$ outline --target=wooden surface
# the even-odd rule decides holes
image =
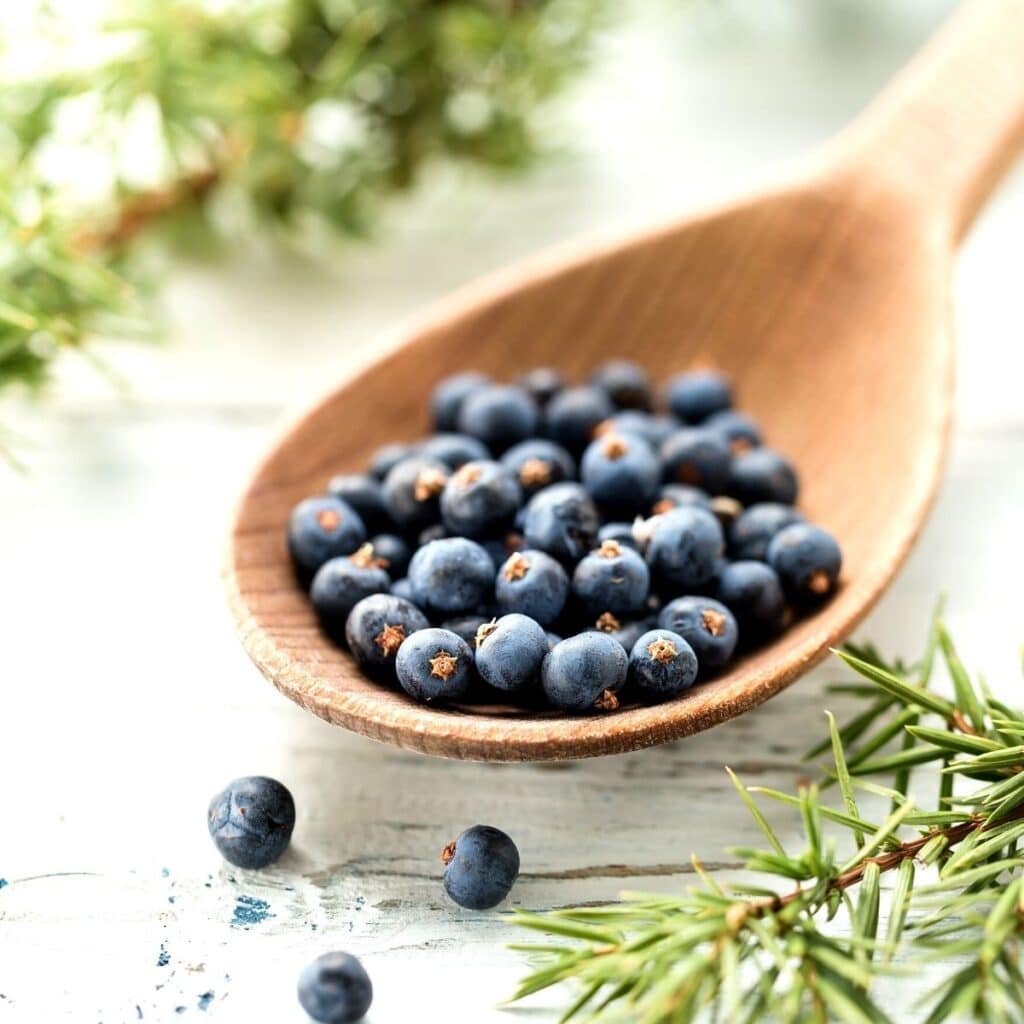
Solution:
[[[651,750],[565,765],[482,765],[427,758],[334,729],[291,704],[263,681],[239,647],[217,578],[231,502],[278,428],[286,404],[298,410],[401,316],[483,270],[580,231],[641,227],[759,179],[844,124],[918,44],[944,5],[857,2],[875,17],[843,44],[810,24],[816,4],[750,22],[723,9],[683,18],[646,4],[605,46],[599,71],[564,116],[578,151],[504,191],[442,175],[400,216],[385,243],[347,255],[331,272],[253,258],[231,269],[185,268],[178,275],[168,302],[177,344],[172,351],[126,350],[111,356],[134,383],[136,399],[123,404],[86,370],[71,366],[61,405],[17,422],[33,440],[30,477],[0,479],[2,686],[0,701],[0,1000],[0,1022],[62,1022],[302,1020],[292,990],[299,966],[326,948],[345,948],[362,956],[377,988],[370,1024],[442,1019],[448,1024],[554,1020],[557,996],[541,997],[514,1011],[494,1009],[523,969],[504,944],[518,937],[499,915],[457,911],[440,894],[437,854],[451,835],[477,820],[505,827],[521,845],[524,872],[512,902],[534,908],[613,898],[622,888],[675,889],[687,883],[690,851],[711,864],[729,863],[725,846],[757,843],[757,833],[730,794],[721,765],[731,763],[748,781],[788,788],[807,771],[799,756],[823,734],[823,708],[847,709],[822,691],[835,670],[825,665],[761,708],[704,734]],[[950,589],[950,622],[968,664],[982,670],[1004,699],[1021,701],[1019,666],[1022,476],[1020,238],[1024,215],[1024,177],[1018,172],[968,239],[956,274],[960,359],[953,452],[937,506],[907,564],[860,631],[891,651],[913,653],[938,590]],[[273,872],[262,875],[225,871],[205,833],[205,801],[230,777],[257,771],[278,776],[292,788],[300,810],[293,850]],[[924,980],[888,989],[884,1005],[901,1021]],[[796,835],[797,823],[781,814],[781,832]]]
[[[374,362],[346,375],[346,380],[286,431],[260,466],[242,498],[224,571],[231,605],[250,657],[284,694],[322,718],[376,739],[442,756],[493,761],[548,760],[594,756],[646,747],[705,729],[758,705],[782,689],[849,635],[901,565],[929,507],[942,469],[952,408],[953,357],[950,270],[954,242],[1024,143],[1024,6],[1016,0],[971,0],[850,130],[787,185],[624,241],[601,245],[576,244],[474,283],[397,330]],[[644,364],[658,384],[701,359],[717,365],[732,378],[742,404],[764,427],[768,443],[793,459],[801,474],[801,507],[838,538],[844,555],[840,591],[827,605],[719,677],[668,703],[581,717],[483,705],[432,709],[365,679],[353,661],[322,635],[307,597],[295,585],[284,537],[289,510],[305,496],[321,493],[337,470],[361,471],[381,442],[415,440],[427,431],[427,397],[437,380],[456,369],[474,369],[508,381],[526,367],[553,364],[577,382],[600,360],[628,355]],[[917,184],[934,165],[947,169],[933,196]],[[948,117],[956,132],[930,130]]]

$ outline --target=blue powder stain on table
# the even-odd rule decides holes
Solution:
[[[157,963],[157,967],[166,967],[170,962],[170,956],[165,943],[161,943]]]
[[[0,878],[0,889],[2,889],[9,884],[6,879],[2,878]]]
[[[270,907],[267,901],[255,897],[243,895],[238,897],[234,911],[234,915],[230,925],[234,927],[240,927],[247,928],[252,925],[258,925],[268,918],[277,916],[270,912]]]
[[[214,992],[210,990],[201,995],[198,1002],[198,1006],[201,1011],[206,1011],[209,1006],[212,1002],[214,998]]]
[[[170,873],[169,867],[162,867],[160,873],[161,877],[165,878],[169,877]]]

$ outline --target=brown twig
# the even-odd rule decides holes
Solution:
[[[958,707],[952,713],[949,720],[951,725],[960,732],[970,736],[977,736],[980,734],[967,719]]]
[[[75,247],[82,252],[94,252],[100,249],[117,248],[124,245],[133,239],[146,227],[155,220],[189,203],[201,202],[220,178],[220,171],[214,167],[195,173],[165,188],[137,195],[123,205],[112,225],[93,231],[83,231],[75,238]]]
[[[945,837],[948,846],[954,846],[976,830],[985,831],[1008,822],[1024,819],[1024,804],[996,822],[987,821],[984,815],[973,815],[967,820],[955,825],[929,831],[914,839],[901,843],[899,847],[878,855],[866,858],[857,865],[833,879],[828,888],[828,892],[843,891],[861,882],[868,865],[874,863],[884,872],[897,868],[906,860],[915,859],[923,848],[938,836]],[[801,898],[807,890],[798,888],[782,896],[749,902],[746,916],[752,913],[759,914],[777,911]]]

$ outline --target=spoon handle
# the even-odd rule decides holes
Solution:
[[[1024,0],[967,0],[937,34],[841,137],[840,145],[846,167],[894,189],[957,243],[963,238],[984,203],[1024,146]]]

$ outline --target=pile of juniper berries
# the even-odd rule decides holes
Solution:
[[[757,422],[734,408],[730,381],[712,369],[686,372],[669,379],[659,412],[646,371],[634,362],[615,360],[598,367],[586,385],[573,386],[549,367],[528,372],[514,385],[500,384],[479,373],[463,373],[441,380],[430,399],[435,434],[415,444],[389,444],[376,452],[366,473],[332,478],[324,495],[305,499],[293,510],[287,531],[292,560],[327,634],[348,649],[367,676],[428,703],[506,701],[549,705],[574,713],[614,711],[622,702],[664,702],[725,668],[737,652],[771,641],[799,613],[827,599],[837,587],[842,554],[834,538],[797,511],[798,474],[785,457],[764,445]]]

